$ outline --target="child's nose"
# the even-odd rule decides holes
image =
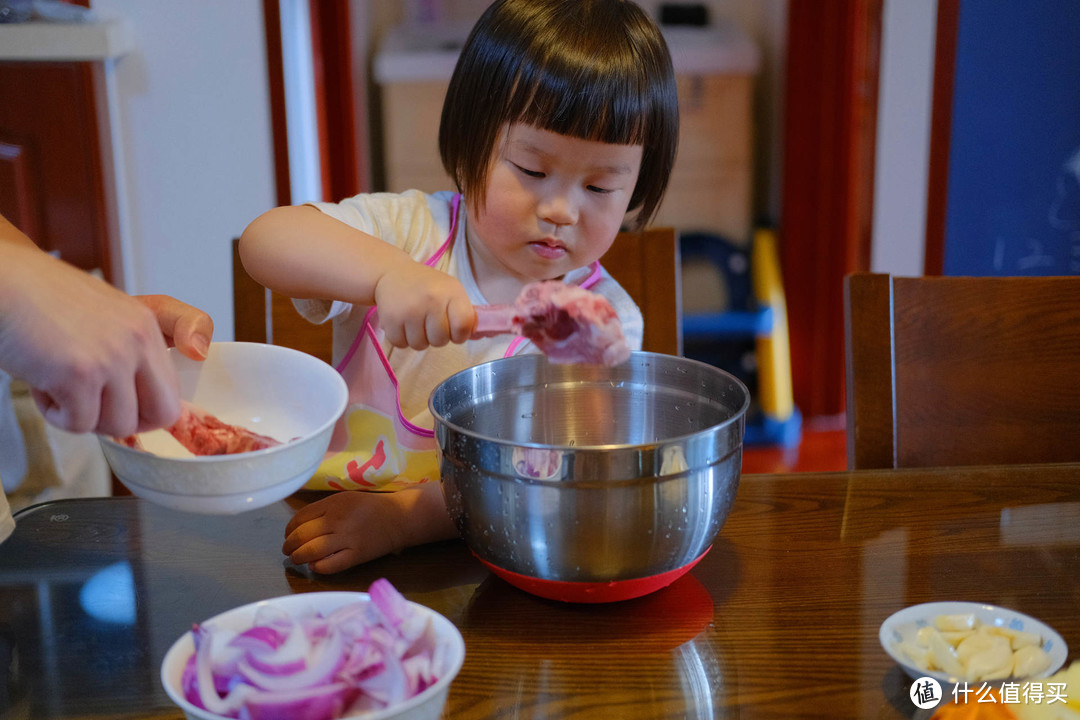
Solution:
[[[570,195],[564,192],[557,192],[549,195],[544,198],[538,208],[538,213],[544,221],[558,226],[565,225],[571,225],[577,222],[578,214],[577,206]]]

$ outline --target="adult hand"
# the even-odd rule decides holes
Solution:
[[[153,312],[166,342],[169,347],[174,347],[192,360],[202,360],[206,358],[214,327],[211,317],[201,310],[167,295],[144,295],[135,297]]]
[[[177,381],[172,363],[167,356],[165,335],[171,336],[186,355],[199,354],[198,335],[213,332],[206,315],[177,301],[154,296],[142,302],[26,243],[1,242],[0,247],[0,367],[28,382],[47,421],[65,430],[124,436],[171,424],[180,413]]]

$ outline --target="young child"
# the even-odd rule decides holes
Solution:
[[[363,194],[340,202],[276,208],[255,219],[242,235],[240,249],[245,268],[259,282],[292,298],[299,311],[312,322],[334,321],[334,362],[350,385],[350,404],[331,441],[331,452],[309,487],[395,491],[334,493],[298,511],[287,527],[283,553],[321,573],[336,572],[402,548],[455,536],[439,484],[427,399],[436,385],[456,371],[519,351],[536,351],[528,342],[506,336],[470,339],[476,323],[475,305],[513,302],[525,283],[556,278],[604,295],[619,314],[630,349],[641,349],[642,316],[628,295],[598,264],[632,210],[632,224],[646,224],[661,201],[675,157],[678,131],[676,88],[669,53],[656,24],[629,0],[498,0],[487,9],[472,30],[452,76],[442,114],[439,139],[442,161],[460,193]]]

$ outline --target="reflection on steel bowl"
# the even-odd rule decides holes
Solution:
[[[498,574],[525,589],[545,597],[588,602],[616,600],[643,595],[673,582],[707,552],[731,509],[740,477],[744,423],[750,400],[747,388],[735,377],[711,365],[675,356],[639,352],[617,367],[551,364],[538,354],[496,360],[457,373],[435,388],[430,400],[448,509],[469,548]]]

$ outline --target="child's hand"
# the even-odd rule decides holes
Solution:
[[[285,529],[286,538],[281,550],[296,564],[307,564],[313,571],[326,574],[338,572],[410,546],[453,537],[457,533],[446,512],[440,483],[432,482],[413,488],[387,493],[356,491],[337,492],[298,510]]]
[[[419,350],[432,346],[443,346],[450,342],[461,343],[470,338],[476,323],[476,314],[464,288],[458,280],[442,272],[409,259],[392,264],[383,274],[375,286],[375,300],[379,314],[379,322],[388,342],[397,347],[409,347]]]

